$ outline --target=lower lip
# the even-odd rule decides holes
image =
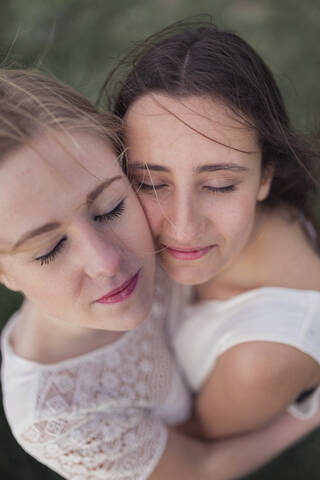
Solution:
[[[137,285],[139,277],[139,272],[133,276],[129,281],[125,283],[123,287],[112,294],[109,294],[103,297],[96,301],[96,303],[107,304],[111,304],[123,302],[125,300],[133,293]]]
[[[196,260],[201,258],[206,255],[209,251],[211,251],[214,246],[212,245],[201,249],[189,250],[178,250],[167,247],[165,251],[167,252],[173,257],[179,260]]]

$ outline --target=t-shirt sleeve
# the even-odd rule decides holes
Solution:
[[[289,413],[294,417],[301,420],[310,418],[315,415],[319,408],[320,404],[320,386],[317,387],[307,392],[304,392],[297,401],[290,405],[288,408]]]
[[[174,346],[176,354],[192,389],[198,391],[214,367],[218,357],[233,347],[246,342],[265,341],[281,343],[295,348],[307,354],[320,364],[320,325],[319,321],[320,301],[320,296],[318,292],[308,291],[300,291],[282,288],[262,288],[247,292],[225,302],[204,302],[188,308],[186,317],[174,339]]]
[[[127,409],[120,412],[94,412],[75,418],[56,418],[31,424],[23,428],[19,433],[15,432],[16,439],[28,453],[66,479],[79,480],[109,480],[143,480],[147,479],[156,466],[162,455],[166,445],[167,437],[167,430],[161,419],[142,409]]]

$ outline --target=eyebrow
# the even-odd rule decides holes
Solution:
[[[210,172],[221,171],[231,171],[229,170],[240,172],[245,172],[249,171],[249,168],[233,163],[223,163],[219,164],[208,164],[202,165],[196,168],[196,173]],[[170,169],[161,165],[156,164],[142,163],[135,163],[131,164],[131,168],[138,170],[146,170],[169,173]]]
[[[19,247],[28,240],[35,237],[48,232],[55,230],[61,226],[61,224],[57,222],[50,222],[34,229],[28,231],[21,236],[17,242],[13,245],[13,250]],[[115,181],[122,179],[124,177],[121,175],[110,178],[100,184],[92,191],[87,195],[86,203],[88,207],[92,204],[101,193]]]
[[[134,164],[130,164],[130,168],[136,169],[139,170],[147,170],[154,171],[165,172],[169,173],[170,171],[169,169],[163,166],[157,164],[143,163],[132,163]]]
[[[196,172],[199,173],[208,172],[223,171],[225,170],[230,171],[245,172],[249,171],[249,168],[234,163],[230,163],[226,164],[222,163],[223,164],[207,164],[196,168]]]

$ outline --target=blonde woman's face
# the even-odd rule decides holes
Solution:
[[[138,99],[130,108],[125,117],[125,132],[128,149],[129,170],[153,233],[161,262],[167,271],[176,281],[186,284],[200,284],[212,279],[237,258],[250,239],[255,224],[257,202],[264,200],[269,192],[271,176],[261,176],[261,153],[254,132],[245,125],[223,103],[204,97],[175,98],[157,94],[149,94]]]
[[[106,142],[93,136],[77,133],[70,135],[58,133],[49,135],[44,134],[35,139],[32,145],[26,146],[15,152],[0,165],[0,223],[3,227],[0,236],[0,251],[9,252],[0,255],[1,279],[10,289],[22,291],[43,315],[59,319],[74,325],[109,330],[128,330],[138,325],[148,314],[152,302],[154,264],[152,239],[142,210],[118,164],[116,157]]]

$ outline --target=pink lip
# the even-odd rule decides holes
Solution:
[[[135,289],[138,282],[140,272],[138,271],[136,274],[117,288],[95,301],[96,303],[107,304],[119,303],[125,300],[132,294]]]
[[[184,248],[182,249],[172,248],[168,246],[166,247],[166,251],[172,256],[177,259],[182,260],[195,260],[200,258],[207,254],[215,245],[211,245],[206,247],[200,248]]]

